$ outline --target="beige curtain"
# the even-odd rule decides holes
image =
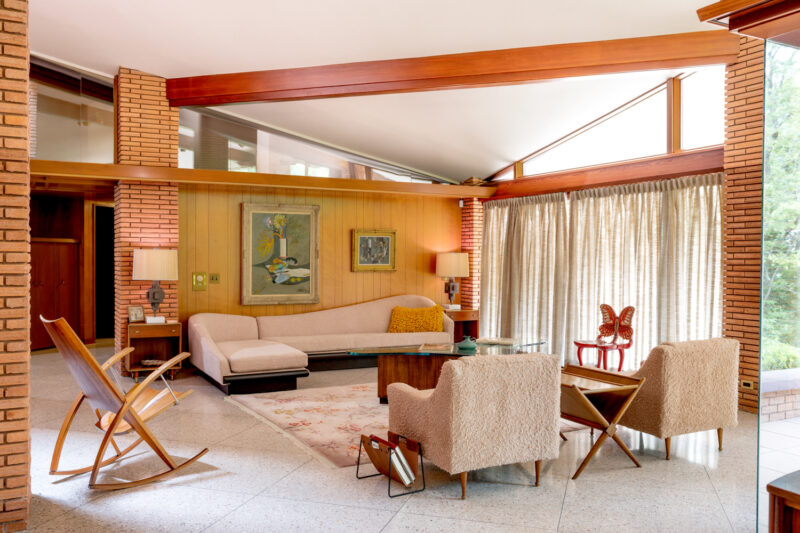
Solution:
[[[547,340],[546,351],[564,355],[566,362],[577,362],[574,340],[595,338],[600,320],[599,304],[608,303],[618,312],[627,304],[635,307],[633,348],[627,352],[623,369],[637,369],[652,347],[663,341],[708,338],[721,335],[721,198],[722,173],[637,184],[585,190],[567,196],[563,193],[485,203],[481,305],[481,336],[510,336],[524,341]],[[595,363],[597,353],[585,349],[585,362]]]
[[[488,202],[484,203],[484,231],[482,252],[481,313],[481,336],[515,337],[524,343],[547,341],[546,351],[560,354],[563,350],[563,331],[564,295],[562,269],[567,253],[567,199],[565,194],[544,195]]]
[[[626,353],[625,368],[638,368],[638,361],[644,351],[657,344],[657,328],[648,326],[658,318],[657,298],[660,220],[662,195],[655,182],[579,191],[570,195],[570,257],[565,269],[568,273],[565,336],[567,340],[567,361],[577,363],[577,350],[571,341],[595,339],[601,319],[599,305],[605,303],[611,305],[618,314],[627,305],[635,306],[633,348]],[[596,363],[596,350],[584,350],[584,363]]]

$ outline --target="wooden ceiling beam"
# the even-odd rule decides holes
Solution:
[[[199,106],[246,102],[294,100],[516,84],[548,79],[727,63],[734,61],[738,52],[739,40],[724,31],[699,32],[581,43],[575,43],[413,58],[362,62],[311,67],[208,75],[167,79],[167,97],[173,106],[195,105]]]
[[[494,199],[534,195],[632,183],[714,172],[723,170],[723,148],[719,146],[708,148],[663,155],[648,158],[538,175],[507,181],[499,182]]]
[[[192,183],[298,189],[326,190],[330,191],[433,196],[451,198],[487,198],[493,195],[497,188],[456,185],[409,183],[387,181],[313,177],[198,169],[181,169],[162,167],[35,160],[31,160],[31,182],[37,190],[67,186],[88,187],[95,182],[97,190],[103,189],[99,182],[111,183],[122,180],[135,180],[161,182]]]

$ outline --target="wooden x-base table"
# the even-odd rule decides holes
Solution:
[[[635,397],[645,378],[635,378],[601,370],[572,365],[567,365],[562,368],[561,383],[561,418],[603,431],[579,467],[572,479],[577,479],[592,458],[600,448],[605,440],[610,437],[616,442],[637,467],[641,466],[627,446],[616,434],[618,423]]]

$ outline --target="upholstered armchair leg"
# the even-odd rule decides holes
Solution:
[[[460,478],[462,493],[461,500],[465,499],[466,495],[467,479],[467,472],[463,472],[461,473],[460,474]],[[537,478],[538,480],[538,475]]]
[[[718,447],[719,451],[723,451],[723,428],[719,428],[717,429],[718,441]]]
[[[666,460],[670,460],[670,449],[671,439],[672,438],[669,437],[665,438],[666,454]]]
[[[536,460],[535,463],[535,486],[539,486],[540,473],[541,469],[541,460]]]

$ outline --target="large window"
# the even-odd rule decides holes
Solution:
[[[437,180],[424,174],[307,140],[294,136],[204,110],[181,108],[179,134],[179,168],[197,168],[329,178],[341,178],[371,180],[385,180],[421,183],[430,183]]]
[[[721,283],[721,173],[573,192],[486,202],[485,206],[481,293],[481,336],[515,337],[522,342],[547,341],[547,352],[565,355],[565,361],[577,363],[574,340],[595,338],[600,321],[600,304],[607,303],[618,311],[629,305],[635,306],[633,347],[625,357],[624,369],[637,369],[653,347],[661,342],[710,338],[721,335],[722,288]]]
[[[499,181],[513,179],[515,163],[522,163],[522,177],[637,159],[718,145],[724,142],[725,68],[720,65],[693,69],[678,73],[670,73],[672,77],[622,105],[592,120],[576,130],[537,149],[520,161],[511,164],[493,175],[492,180]],[[678,144],[670,133],[672,128],[680,132]]]
[[[39,159],[100,163],[113,163],[114,153],[114,116],[113,105],[109,102],[35,81],[31,81],[32,106],[36,112],[32,113],[31,136],[31,157]]]

